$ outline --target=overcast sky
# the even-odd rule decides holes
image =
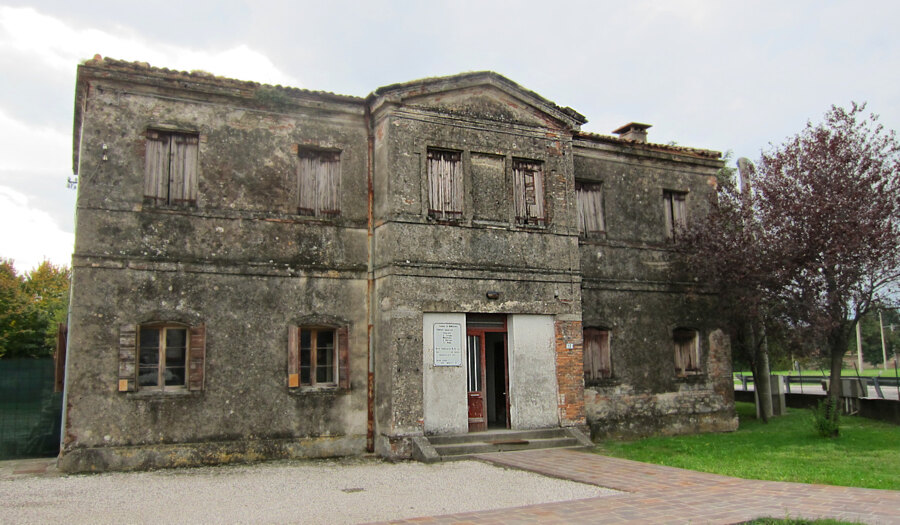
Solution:
[[[847,2],[808,1],[738,2],[690,0],[553,2],[545,1],[267,1],[211,0],[132,2],[117,0],[0,0],[0,247],[0,257],[13,258],[19,271],[29,270],[45,258],[68,266],[73,246],[75,192],[65,187],[71,170],[75,72],[79,61],[98,55],[182,70],[202,69],[222,76],[363,96],[381,86],[420,78],[491,69],[563,106],[569,106],[588,117],[584,130],[606,134],[631,120],[651,124],[650,141],[726,151],[755,160],[762,149],[800,131],[808,120],[818,121],[830,106],[866,101],[888,129],[900,128],[900,35],[900,1],[859,1]]]

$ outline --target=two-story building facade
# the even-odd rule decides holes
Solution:
[[[412,457],[416,437],[503,428],[589,427],[594,436],[735,429],[727,340],[703,308],[703,286],[671,275],[668,260],[679,224],[706,208],[720,164],[719,153],[646,143],[646,126],[632,124],[614,138],[579,131],[586,119],[494,73],[472,73],[387,86],[361,98],[184,73],[96,57],[78,67],[73,158],[78,188],[61,468],[71,471],[144,468],[272,458],[353,455],[369,450],[390,458]]]

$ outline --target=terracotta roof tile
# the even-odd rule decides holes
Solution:
[[[578,138],[600,142],[604,142],[620,144],[626,144],[633,147],[653,151],[668,152],[710,159],[720,159],[722,155],[719,151],[663,144],[650,143],[626,139],[614,136],[600,134],[591,132],[579,131],[574,136]]]

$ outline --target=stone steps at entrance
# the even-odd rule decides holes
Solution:
[[[425,436],[413,438],[413,458],[428,463],[434,462],[467,459],[479,454],[536,449],[557,448],[591,448],[593,444],[585,434],[576,428],[556,428],[521,430],[493,430],[451,435]]]

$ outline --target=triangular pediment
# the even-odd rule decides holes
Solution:
[[[380,107],[384,103],[421,109],[473,119],[558,129],[578,130],[587,119],[570,108],[563,108],[544,98],[495,73],[483,72],[420,80],[381,88],[373,94],[374,106]]]

